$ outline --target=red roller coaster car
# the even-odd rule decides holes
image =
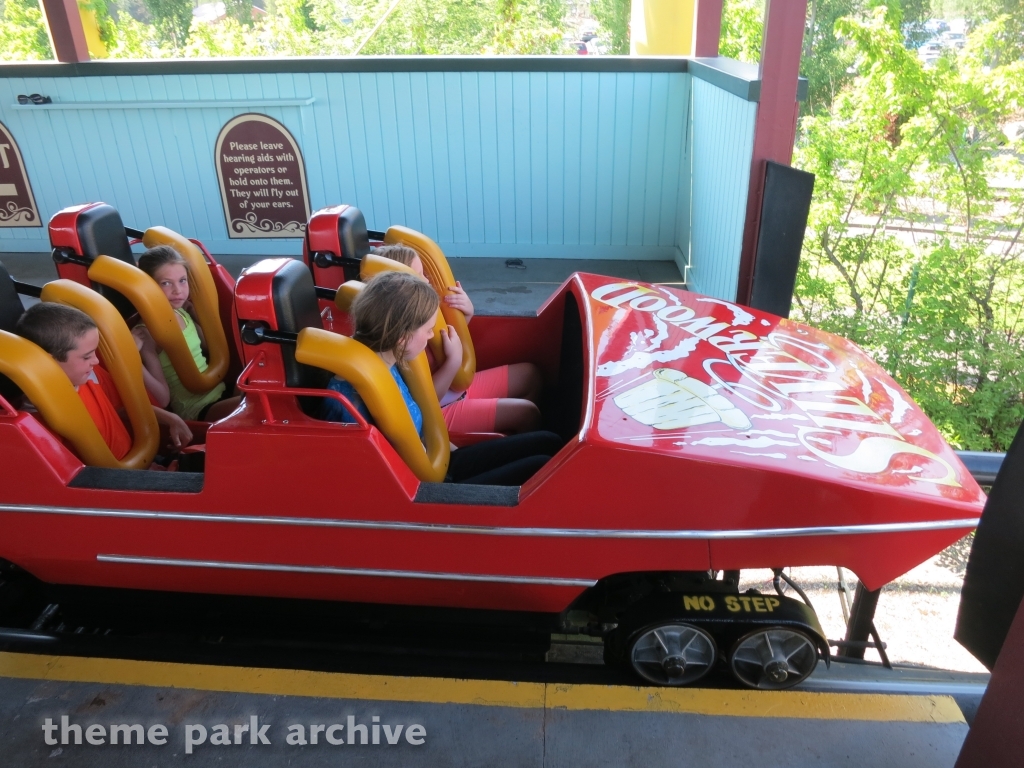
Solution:
[[[794,322],[684,290],[576,273],[531,317],[477,317],[471,326],[479,366],[532,360],[545,373],[549,422],[567,441],[559,453],[521,488],[461,485],[421,480],[375,425],[326,423],[314,417],[329,373],[296,359],[308,329],[343,327],[344,313],[329,301],[346,267],[356,271],[369,249],[368,234],[357,209],[341,206],[314,214],[303,260],[268,259],[245,271],[231,293],[216,265],[211,266],[227,343],[244,368],[238,380],[246,399],[232,416],[209,426],[194,472],[157,472],[108,466],[87,466],[34,415],[0,399],[0,556],[46,582],[110,587],[559,613],[565,629],[604,636],[608,660],[626,663],[651,683],[691,684],[718,663],[729,664],[742,683],[780,689],[801,682],[828,651],[814,612],[786,596],[738,592],[735,570],[839,564],[853,570],[869,589],[877,588],[945,548],[974,527],[986,497],[928,419],[891,378],[851,342]],[[96,204],[60,212],[50,224],[58,261],[79,271],[64,276],[88,284],[101,274],[96,220],[105,221],[112,239],[127,241],[121,224],[93,214]],[[9,357],[0,343],[0,370],[21,384]],[[127,269],[133,260],[126,244],[120,255]],[[0,305],[14,290],[0,284]]]

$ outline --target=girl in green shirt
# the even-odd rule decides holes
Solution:
[[[207,392],[198,394],[192,392],[184,386],[165,351],[158,346],[144,324],[138,324],[132,331],[142,342],[141,354],[150,371],[160,371],[170,396],[169,410],[186,420],[217,421],[227,416],[237,408],[241,398],[230,395],[223,381]],[[202,329],[195,317],[189,298],[188,265],[182,256],[169,246],[157,246],[148,250],[139,257],[138,266],[158,283],[174,311],[190,352],[200,372],[207,370],[208,362],[203,350],[205,343]]]

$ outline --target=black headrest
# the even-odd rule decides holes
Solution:
[[[76,220],[77,232],[82,249],[82,255],[91,259],[104,255],[135,265],[135,259],[131,251],[128,239],[122,219],[116,209],[106,204],[101,204],[80,212]]]
[[[275,273],[272,283],[272,296],[279,331],[297,333],[307,327],[322,328],[319,304],[311,273],[301,261],[291,259]],[[308,388],[324,388],[330,379],[330,374],[323,370],[298,363],[295,359],[293,346],[285,344],[281,347],[285,371],[285,386]]]
[[[24,310],[22,302],[12,279],[4,265],[0,261],[0,329],[14,334],[17,322]]]
[[[12,279],[3,264],[0,262],[0,329],[11,333],[15,332],[16,325],[24,310],[20,297],[16,290]],[[0,373],[0,395],[9,401],[14,399],[20,395],[20,391],[14,383],[4,375]]]
[[[364,216],[359,209],[349,205],[338,217],[338,233],[341,250],[340,256],[357,259],[361,259],[370,252],[370,244]]]
[[[135,265],[135,259],[132,253],[122,219],[116,209],[106,204],[100,204],[80,212],[76,220],[76,227],[82,251],[82,256],[91,259],[104,255]],[[96,289],[116,307],[122,316],[129,317],[136,311],[129,300],[115,290],[106,286],[96,285]]]

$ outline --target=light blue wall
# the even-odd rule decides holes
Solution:
[[[163,74],[69,77],[0,77],[0,118],[19,142],[43,221],[66,205],[101,200],[116,206],[128,227],[161,224],[204,241],[213,253],[298,254],[300,240],[228,240],[212,151],[219,129],[235,115],[256,110],[279,120],[293,133],[304,154],[312,209],[346,201],[362,208],[371,229],[400,223],[427,233],[451,256],[488,256],[681,259],[688,247],[689,159],[686,143],[691,76],[684,72],[309,72],[238,74]],[[713,109],[716,87],[694,80],[695,182],[692,199],[695,243],[690,266],[702,285],[719,286],[725,275],[711,278],[708,259],[729,255],[732,242],[717,230],[739,224],[733,238],[740,238],[747,180],[737,170],[749,157],[727,158],[731,147],[751,131],[732,122],[748,118],[754,106],[722,92],[720,110]],[[45,251],[50,246],[44,229],[0,229],[0,251]],[[17,106],[16,94],[52,95],[53,106]],[[736,210],[710,215],[727,204]]]
[[[695,77],[692,83],[691,136],[689,262],[686,277],[688,287],[693,291],[731,301],[736,298],[741,250],[750,174],[757,104],[732,94]]]

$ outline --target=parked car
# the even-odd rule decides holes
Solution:
[[[966,41],[966,37],[963,33],[948,31],[943,34],[942,40],[945,47],[950,48],[961,49],[965,47]]]

